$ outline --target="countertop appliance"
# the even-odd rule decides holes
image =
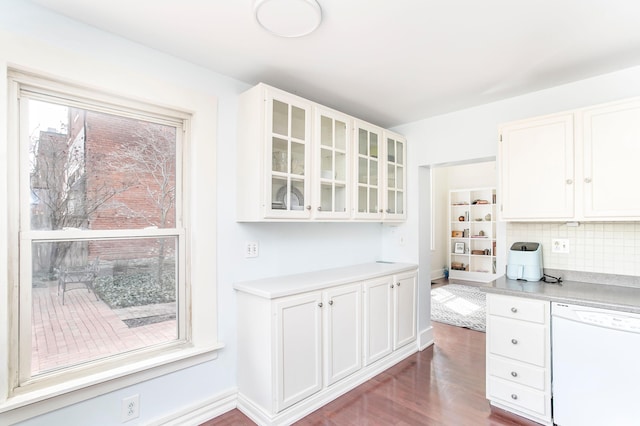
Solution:
[[[638,425],[640,420],[640,405],[637,400],[640,384],[640,314],[628,313],[568,304],[552,302],[552,373],[553,411],[554,423],[560,426]]]
[[[506,275],[510,279],[519,279],[529,281],[537,281],[541,280],[543,276],[542,249],[540,244],[535,242],[514,242],[511,247],[508,254],[508,258]]]

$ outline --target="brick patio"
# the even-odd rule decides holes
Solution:
[[[175,304],[150,305],[143,307],[113,310],[105,303],[96,299],[95,295],[83,289],[68,291],[65,295],[65,303],[62,305],[62,297],[57,295],[57,285],[53,282],[47,287],[36,287],[32,289],[33,304],[32,321],[32,375],[60,367],[102,358],[119,353],[173,340],[177,337],[177,324],[175,319],[129,328],[123,320],[132,318],[166,314],[174,311]]]

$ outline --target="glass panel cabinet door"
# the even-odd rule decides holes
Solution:
[[[401,218],[405,218],[405,179],[406,181],[405,152],[406,144],[404,139],[390,134],[385,134],[386,144],[386,203],[385,212],[387,218],[392,217]]]
[[[355,217],[362,218],[378,219],[382,217],[383,210],[381,205],[380,186],[381,181],[380,177],[383,163],[380,162],[380,155],[384,147],[381,144],[382,140],[381,131],[377,128],[364,123],[356,122],[356,140],[357,154],[355,164],[356,170],[355,175],[357,179],[357,195],[355,199],[356,204],[355,209]]]
[[[349,152],[351,128],[349,117],[339,113],[318,108],[316,115],[316,136],[317,146],[316,151],[317,159],[316,164],[318,188],[316,195],[315,210],[315,216],[329,218],[348,218],[349,212]]]
[[[270,184],[266,186],[267,196],[266,215],[272,217],[308,217],[311,206],[308,197],[309,180],[308,171],[310,136],[310,106],[292,96],[279,94],[267,95],[267,131],[269,139],[270,164],[269,173]]]

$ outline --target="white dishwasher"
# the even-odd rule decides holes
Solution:
[[[552,373],[553,415],[554,423],[560,426],[640,425],[640,314],[629,313],[553,302],[552,307]]]

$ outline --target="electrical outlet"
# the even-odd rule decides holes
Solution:
[[[259,243],[257,242],[246,242],[245,247],[245,258],[255,258],[259,256]]]
[[[121,420],[123,423],[128,421],[139,417],[139,393],[125,398],[122,400],[121,413]]]
[[[552,252],[555,253],[568,253],[570,252],[569,247],[569,240],[567,239],[552,239]]]

